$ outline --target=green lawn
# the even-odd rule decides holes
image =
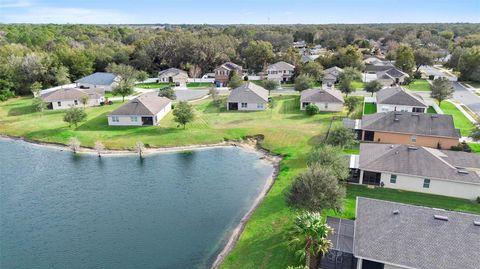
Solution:
[[[187,88],[208,88],[214,85],[213,83],[203,82],[190,82],[192,83],[187,83]]]
[[[434,107],[433,106],[429,106],[427,110],[427,113],[437,114],[437,113]]]
[[[135,87],[146,89],[158,89],[170,87],[174,87],[176,85],[169,83],[158,83],[152,82],[154,83],[146,83],[136,84]]]
[[[354,89],[357,90],[363,90],[365,86],[365,84],[361,81],[353,81],[351,84]]]
[[[456,128],[460,129],[462,137],[463,136],[468,136],[471,132],[471,131],[474,127],[473,123],[468,120],[469,119],[465,117],[462,112],[455,107],[455,105],[450,102],[444,101],[443,101],[439,107],[443,110],[444,114],[451,115],[453,116],[454,122]]]
[[[363,113],[364,115],[373,114],[377,112],[376,104],[374,103],[365,103],[364,106],[364,111]]]
[[[406,88],[412,91],[431,91],[430,86],[430,85],[427,80],[423,79],[419,79],[415,80],[411,83],[407,85],[406,84]]]

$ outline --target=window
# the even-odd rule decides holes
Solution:
[[[306,108],[309,104],[309,102],[303,102],[302,105],[303,108]]]
[[[60,107],[61,107],[61,102],[57,102],[57,106]]]
[[[74,105],[77,106],[78,105],[78,101],[76,100],[74,100]]]
[[[417,142],[417,138],[416,135],[411,135],[411,142]]]
[[[424,179],[423,188],[429,188],[430,186],[430,179]]]
[[[131,116],[130,119],[131,117],[131,122],[138,122],[138,118],[135,116]]]
[[[325,104],[324,108],[327,109],[328,109],[328,103],[325,103]]]
[[[393,175],[393,173],[390,178],[390,183],[395,184],[397,179],[397,175]]]
[[[112,116],[112,122],[119,122],[119,117],[117,116]]]
[[[241,103],[241,108],[247,108],[247,103]]]
[[[257,109],[263,109],[263,104],[257,104]]]

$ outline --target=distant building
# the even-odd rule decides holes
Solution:
[[[285,61],[281,61],[274,64],[269,65],[267,68],[267,79],[270,80],[276,81],[280,83],[284,82],[288,82],[292,81],[292,78],[294,74],[295,66],[291,64],[284,62]]]
[[[40,97],[43,101],[47,103],[47,109],[57,110],[58,109],[66,109],[72,107],[84,107],[97,106],[104,102],[104,98],[105,92],[103,88],[82,89],[80,88],[62,88],[42,94]],[[81,103],[84,100],[86,100],[86,104]]]
[[[129,101],[120,107],[113,111],[108,116],[108,124],[111,126],[147,126],[158,125],[160,120],[171,111],[171,100],[167,98],[158,96],[158,93],[154,92],[150,93],[147,93]]]
[[[268,91],[262,87],[257,85],[252,82],[247,82],[241,86],[232,90],[228,98],[227,103],[227,110],[251,111],[264,110],[268,107]]]
[[[227,62],[215,68],[215,84],[219,87],[227,87],[231,72],[236,72],[239,76],[243,77],[243,68],[240,66],[231,62]]]
[[[379,81],[382,85],[387,86],[391,86],[399,84],[404,83],[407,78],[409,78],[408,74],[394,67],[389,69],[385,71],[381,71],[377,72],[377,81]]]
[[[340,75],[343,71],[344,70],[336,66],[329,68],[324,70],[324,76],[322,82],[322,86],[324,89],[333,88],[334,84],[338,82],[338,79]]]
[[[302,49],[306,48],[306,42],[302,40],[298,41],[293,42],[293,47],[298,49]]]
[[[102,88],[106,91],[112,91],[112,89],[118,82],[120,78],[120,77],[112,73],[101,72],[97,72],[82,78],[75,81],[76,85],[76,87],[84,89],[97,88]]]
[[[301,58],[301,62],[303,63],[312,62],[316,60],[320,55],[302,55]]]
[[[343,97],[341,92],[337,90],[309,89],[301,92],[300,105],[301,110],[305,110],[305,109],[309,104],[313,104],[317,106],[320,111],[343,111],[344,101]]]
[[[158,81],[162,83],[173,83],[177,86],[180,86],[185,87],[187,83],[188,77],[188,75],[186,71],[175,68],[168,68],[170,69],[163,70],[158,73]]]
[[[376,93],[376,104],[378,112],[401,111],[407,112],[426,113],[428,108],[428,106],[424,100],[421,96],[415,93],[410,92],[401,87],[393,87],[389,88],[385,88]]]

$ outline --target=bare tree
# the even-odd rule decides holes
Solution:
[[[140,158],[144,157],[142,156],[144,151],[145,151],[145,147],[143,143],[141,141],[137,141],[135,145],[135,150],[139,155]]]
[[[94,147],[94,148],[98,155],[98,157],[101,157],[101,153],[105,150],[105,147],[101,141],[96,141]]]
[[[80,148],[81,142],[77,139],[79,138],[73,137],[71,137],[69,141],[68,146],[73,152],[75,155]]]
[[[80,101],[83,105],[84,109],[85,107],[88,103],[89,99],[89,96],[87,95],[85,95],[81,97]]]

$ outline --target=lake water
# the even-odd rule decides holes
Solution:
[[[95,268],[115,269],[126,268],[208,268],[226,242],[232,230],[246,213],[265,185],[266,180],[273,170],[272,165],[260,160],[257,153],[230,147],[225,147],[192,151],[187,153],[166,153],[149,155],[142,162],[134,155],[101,157],[85,154],[74,157],[72,153],[7,139],[0,139],[0,268],[8,269]]]

